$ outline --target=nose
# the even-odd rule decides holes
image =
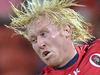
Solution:
[[[43,38],[39,37],[38,36],[37,42],[38,46],[40,49],[44,49],[46,46]]]

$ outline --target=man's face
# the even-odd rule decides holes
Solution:
[[[28,35],[29,39],[31,42],[33,47],[36,52],[45,63],[50,66],[59,66],[65,63],[66,63],[67,60],[70,53],[68,52],[71,50],[67,50],[67,45],[68,39],[66,39],[66,38],[63,34],[63,33],[62,29],[59,28],[51,21],[46,17],[41,17],[33,23],[28,28]]]

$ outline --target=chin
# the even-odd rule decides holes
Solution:
[[[51,67],[53,67],[57,66],[58,63],[54,61],[50,62],[47,64],[47,65]]]
[[[54,67],[58,65],[55,64],[50,64],[47,66]]]
[[[51,67],[57,66],[58,63],[59,65],[58,60],[55,56],[55,58],[51,58],[47,60],[45,60],[45,63],[49,66],[53,66]],[[56,61],[57,61],[57,62],[56,63]]]

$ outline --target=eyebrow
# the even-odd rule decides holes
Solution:
[[[31,33],[30,33],[31,35],[30,35],[30,38],[35,37],[36,36],[36,34],[42,33],[41,32],[48,32],[48,29],[46,27],[42,27],[41,29],[38,30],[38,32],[35,33],[35,32],[33,32],[31,31]],[[43,29],[42,28],[43,28]],[[42,29],[42,30],[41,30]]]

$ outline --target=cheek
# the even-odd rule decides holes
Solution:
[[[48,36],[48,41],[55,42],[59,41],[59,36],[56,36],[59,34],[50,34],[49,38]]]
[[[59,49],[61,47],[62,43],[62,39],[58,36],[59,37],[55,36],[57,37],[51,37],[51,39],[48,39],[52,42],[52,46],[53,45]]]
[[[53,57],[58,58],[60,57],[60,54],[62,54],[60,49],[56,46],[53,45],[52,48],[52,50],[55,56]]]

